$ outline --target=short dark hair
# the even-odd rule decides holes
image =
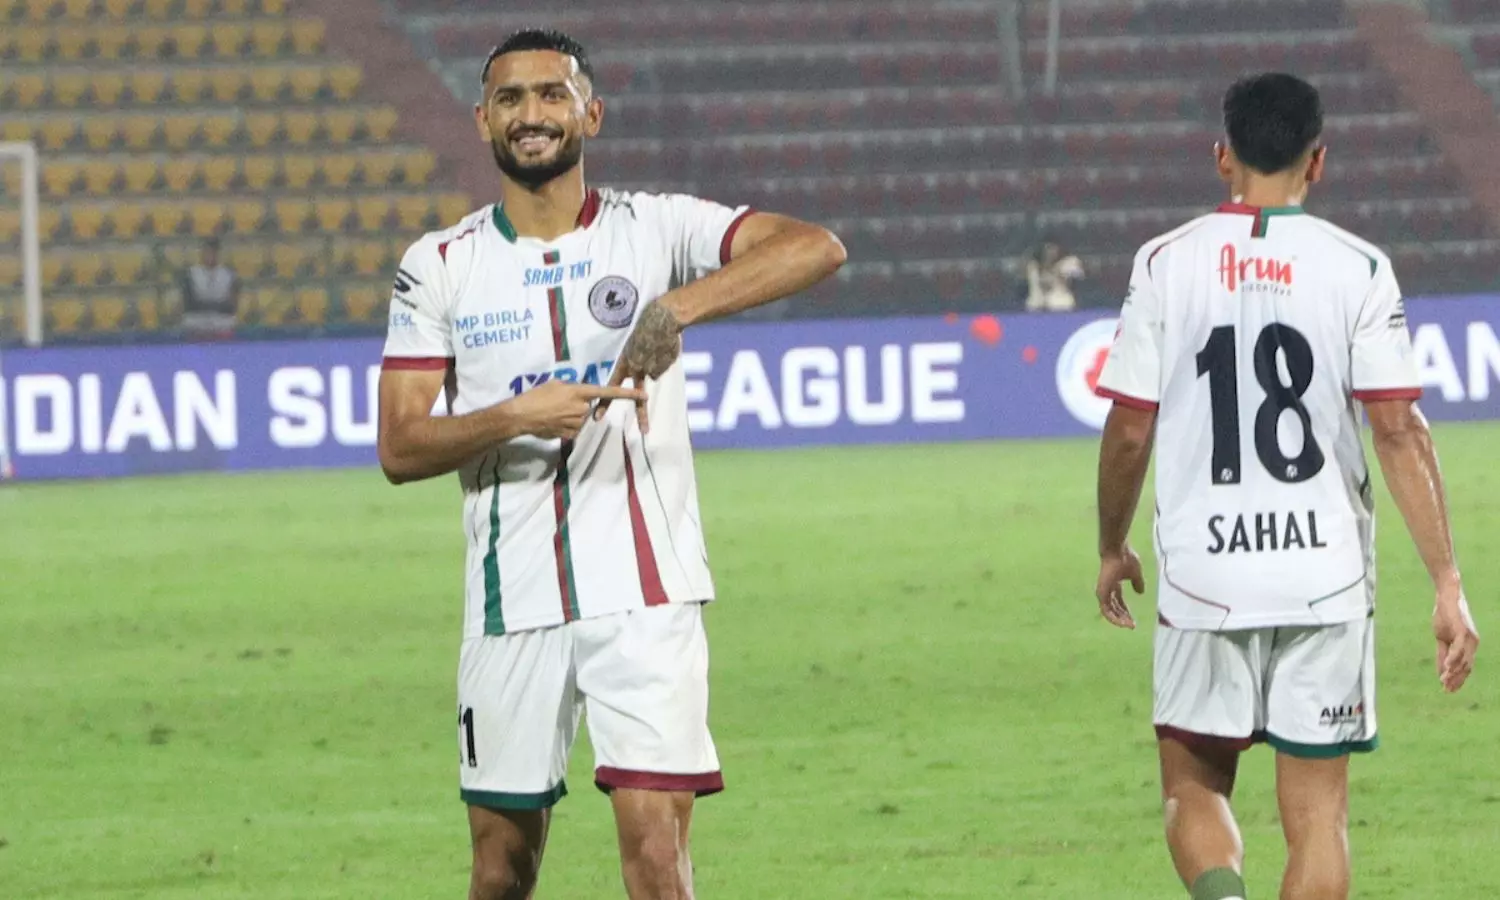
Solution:
[[[487,82],[488,74],[494,61],[500,56],[513,52],[549,50],[573,57],[576,61],[580,72],[593,82],[595,77],[594,70],[586,49],[582,43],[560,30],[550,29],[530,28],[517,31],[491,50],[481,69],[481,90]]]
[[[1323,109],[1318,90],[1306,81],[1290,74],[1272,72],[1243,78],[1230,87],[1223,100],[1224,124],[1231,147],[1241,162],[1262,174],[1275,174],[1289,169],[1319,140],[1323,127]]]

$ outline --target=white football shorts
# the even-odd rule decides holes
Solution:
[[[1378,746],[1375,694],[1375,633],[1373,616],[1359,620],[1324,626],[1273,627],[1222,632],[1178,629],[1158,621],[1154,657],[1154,721],[1159,738],[1173,738],[1191,746],[1209,743],[1244,750],[1263,740],[1282,753],[1303,758],[1328,758],[1373,750]]]
[[[693,792],[701,797],[724,789],[718,758],[708,727],[708,650],[701,602],[689,602],[635,609],[547,628],[466,640],[461,647],[458,684],[459,713],[460,797],[470,805],[512,810],[549,808],[567,794],[565,775],[581,715],[586,717],[595,755],[595,783],[606,794],[616,788]]]

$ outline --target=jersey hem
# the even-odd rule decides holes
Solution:
[[[1286,755],[1301,759],[1332,759],[1355,753],[1370,753],[1377,749],[1380,743],[1378,734],[1366,740],[1356,741],[1342,741],[1329,744],[1310,744],[1285,740],[1267,732],[1265,739],[1268,744],[1277,751]]]
[[[454,358],[450,356],[416,356],[408,357],[387,355],[382,358],[382,369],[388,371],[430,371],[445,370],[454,362]]]
[[[1158,613],[1160,620],[1170,619],[1171,624],[1161,626],[1183,631],[1203,631],[1222,632],[1284,627],[1331,627],[1361,620],[1373,614],[1373,609],[1367,606],[1357,610],[1353,609],[1344,614],[1329,616],[1312,616],[1295,617],[1282,614],[1270,614],[1237,616],[1198,616]]]
[[[493,809],[530,811],[547,809],[557,804],[568,793],[565,779],[549,790],[535,793],[518,793],[460,789],[460,799],[467,805]]]
[[[1397,388],[1371,389],[1365,390],[1355,390],[1351,393],[1355,399],[1361,401],[1410,400],[1420,400],[1424,391],[1419,387],[1401,387]]]
[[[1095,395],[1115,402],[1128,408],[1144,411],[1155,411],[1160,407],[1158,402],[1126,394],[1100,385],[1094,389]]]

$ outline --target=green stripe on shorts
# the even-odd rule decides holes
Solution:
[[[1271,734],[1266,734],[1266,742],[1277,751],[1296,758],[1305,759],[1332,759],[1355,753],[1370,753],[1379,747],[1379,735],[1364,741],[1349,741],[1323,745],[1306,744],[1288,741]]]
[[[460,798],[468,805],[503,810],[540,810],[549,808],[557,804],[567,794],[566,781],[561,781],[549,791],[538,793],[516,793],[494,792],[464,789],[460,789]]]

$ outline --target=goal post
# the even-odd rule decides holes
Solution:
[[[43,315],[41,287],[39,184],[39,161],[35,146],[29,142],[0,142],[0,162],[15,161],[21,168],[20,191],[20,246],[24,327],[24,342],[30,346],[39,346],[43,340]]]

